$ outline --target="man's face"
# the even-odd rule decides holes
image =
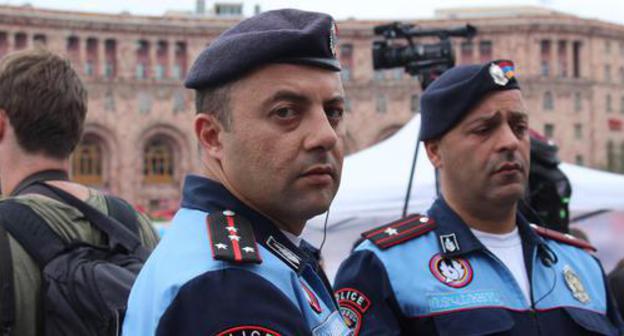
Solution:
[[[443,190],[456,199],[461,199],[465,202],[484,202],[488,205],[505,204],[515,204],[524,194],[528,178],[530,159],[530,143],[528,133],[528,120],[526,107],[519,89],[493,92],[476,105],[461,122],[437,141],[437,155],[430,156],[435,165],[440,169],[442,178]]]
[[[284,64],[272,64],[255,71],[233,85],[230,94],[230,102],[232,122],[230,129],[221,133],[220,138],[223,145],[221,161],[226,183],[237,195],[268,216],[287,225],[304,221],[327,210],[338,189],[343,161],[343,145],[345,129],[343,118],[344,93],[339,73],[312,67]]]

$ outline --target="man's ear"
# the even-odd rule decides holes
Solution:
[[[1,142],[4,138],[6,130],[7,125],[9,122],[8,118],[5,111],[6,110],[0,109],[0,140]]]
[[[443,166],[443,162],[441,154],[440,145],[440,140],[428,140],[424,142],[425,148],[429,159],[433,166],[438,169]]]
[[[194,123],[194,131],[199,145],[206,154],[216,159],[222,159],[223,151],[222,152],[223,147],[221,135],[224,131],[222,124],[217,119],[214,115],[205,113],[199,113],[195,116]]]

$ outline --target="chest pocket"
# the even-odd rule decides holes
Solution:
[[[508,332],[514,327],[514,321],[510,313],[504,310],[496,309],[481,309],[477,310],[458,312],[435,316],[433,318],[437,334],[443,336],[447,335],[452,336],[462,335],[466,336],[479,335],[489,335]]]
[[[598,313],[580,309],[572,308],[565,308],[565,310],[575,323],[585,330],[589,332],[595,333],[599,335],[618,335],[618,332],[607,317],[607,316]]]

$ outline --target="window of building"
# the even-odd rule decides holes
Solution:
[[[109,88],[105,93],[104,98],[104,110],[113,112],[116,110],[116,106],[114,94],[112,89]]]
[[[549,40],[542,40],[540,43],[540,55],[541,63],[540,61],[541,69],[541,75],[544,76],[549,76],[550,72],[550,68],[551,46],[551,41]]]
[[[396,80],[401,80],[403,79],[403,75],[405,71],[404,68],[400,67],[398,68],[397,68],[390,70],[392,74],[392,78]]]
[[[479,47],[480,61],[483,63],[491,61],[493,56],[493,45],[492,41],[486,40],[479,42]]]
[[[353,45],[348,43],[340,44],[340,50],[339,55],[342,68],[341,75],[343,81],[348,81],[352,79],[352,74],[354,62],[353,61]]]
[[[84,72],[86,76],[93,76],[97,75],[98,69],[98,40],[94,38],[88,38],[86,42],[87,46],[84,68],[85,70]]]
[[[150,93],[143,91],[142,91],[137,94],[138,101],[138,105],[139,113],[144,114],[148,114],[151,112],[152,104],[152,97]]]
[[[575,112],[581,112],[582,110],[582,96],[580,92],[576,92],[574,96],[574,108]]]
[[[145,79],[149,77],[149,55],[150,45],[148,41],[144,40],[140,40],[137,42],[136,61],[135,77],[138,79]]]
[[[386,96],[382,94],[378,94],[376,98],[376,112],[379,114],[384,114],[386,113],[387,105]]]
[[[544,126],[544,136],[550,139],[552,139],[554,136],[554,130],[555,128],[553,124],[547,123]]]
[[[582,124],[578,123],[574,125],[574,129],[575,139],[582,139],[583,135],[582,128]]]
[[[105,42],[105,65],[104,74],[106,78],[114,78],[116,75],[116,41],[112,39],[107,39]]]
[[[624,56],[624,42],[622,41],[619,42],[619,47],[620,55],[623,56]]]
[[[75,150],[72,159],[72,180],[78,183],[93,186],[99,186],[103,185],[103,157],[101,144],[96,140],[98,139],[87,134]]]
[[[175,114],[184,112],[186,109],[186,104],[185,95],[184,91],[180,90],[176,90],[173,95],[173,113]]]
[[[418,94],[415,94],[411,95],[410,105],[410,109],[413,114],[415,114],[419,112],[420,108],[419,103],[420,105],[420,98]]]
[[[377,81],[383,81],[385,78],[385,71],[381,70],[375,70],[374,73],[374,80]]]
[[[66,44],[67,56],[69,60],[74,66],[75,67],[79,65],[80,63],[80,39],[76,36],[68,36]]]
[[[604,79],[606,82],[610,82],[611,80],[611,66],[609,65],[605,65],[604,68]]]
[[[575,78],[579,78],[581,77],[580,56],[581,52],[582,42],[576,40],[573,44],[573,77]]]
[[[15,33],[15,40],[14,46],[15,50],[19,50],[24,49],[27,47],[27,35],[24,33],[19,32],[21,33]]]
[[[584,160],[583,155],[577,154],[575,157],[575,164],[581,166],[585,165],[584,164]]]
[[[172,145],[163,138],[159,136],[156,136],[149,140],[144,148],[143,176],[145,183],[151,184],[174,183],[174,159]]]
[[[607,94],[605,98],[605,100],[606,112],[608,113],[612,112],[613,108],[612,107],[612,96],[609,94]]]
[[[168,45],[167,41],[158,41],[157,45],[156,54],[156,60],[155,73],[154,75],[156,79],[164,79],[167,75],[167,68],[169,57],[169,52]]]
[[[624,96],[621,96],[620,103],[620,113],[623,114],[624,114]]]
[[[172,77],[175,79],[181,79],[186,76],[187,68],[187,46],[186,42],[180,41],[175,43],[175,48],[174,63],[172,71]]]
[[[460,46],[461,58],[462,65],[463,64],[470,64],[474,63],[474,45],[472,41],[463,41]]]
[[[242,4],[240,4],[218,3],[214,5],[214,9],[215,13],[219,16],[241,16],[242,14]]]
[[[47,39],[46,35],[42,34],[37,34],[33,36],[33,42],[38,45],[45,46],[47,43]]]
[[[611,52],[611,41],[609,40],[605,40],[605,53],[608,54]]]
[[[620,67],[619,70],[619,79],[621,84],[624,84],[624,67]]]
[[[544,93],[543,102],[543,106],[544,110],[553,110],[554,108],[554,99],[553,94],[549,91],[548,91]]]
[[[0,32],[0,58],[6,55],[9,51],[9,49],[8,36],[6,32]]]
[[[567,41],[563,40],[558,42],[558,61],[559,73],[558,73],[560,77],[567,77],[568,75],[567,62],[568,55],[567,50]]]
[[[610,139],[607,143],[606,147],[607,163],[607,170],[611,171],[615,171],[616,167],[616,159],[615,146],[613,141]]]

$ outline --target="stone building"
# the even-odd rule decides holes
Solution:
[[[175,205],[180,195],[180,186],[186,173],[200,170],[191,124],[194,113],[194,95],[180,84],[200,50],[225,29],[239,20],[238,9],[227,7],[227,16],[174,13],[159,17],[101,14],[45,10],[29,7],[0,6],[0,55],[40,43],[52,50],[66,55],[84,79],[89,91],[89,111],[84,139],[73,158],[72,168],[74,179],[128,198],[135,204],[154,210]],[[435,18],[410,22],[421,26],[443,28],[470,23],[478,28],[479,34],[470,41],[459,39],[453,41],[458,63],[471,63],[498,58],[513,58],[528,102],[532,127],[550,137],[559,145],[562,158],[569,162],[617,171],[624,170],[624,135],[622,128],[624,113],[624,26],[582,18],[533,7],[439,10]],[[344,67],[343,76],[347,94],[348,152],[354,152],[376,143],[391,135],[418,112],[420,84],[400,69],[373,71],[371,55],[374,26],[385,22],[348,20],[339,22],[339,56]]]

